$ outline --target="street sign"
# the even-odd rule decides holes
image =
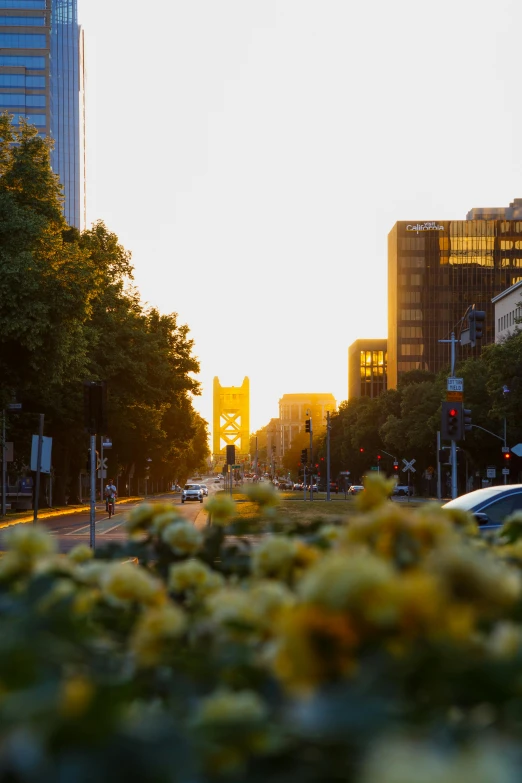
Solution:
[[[446,394],[446,402],[463,402],[463,394],[462,392],[454,391],[448,391]]]
[[[416,470],[413,466],[416,461],[416,459],[412,459],[411,461],[404,459],[401,461],[404,463],[405,467],[401,468],[403,472],[411,472],[415,473],[417,471]]]
[[[347,476],[351,475],[350,471],[342,471],[338,474],[342,476]]]
[[[239,464],[235,464],[230,466],[232,470],[239,470],[243,467]]]
[[[103,460],[97,459],[97,470],[100,471],[100,469],[106,470],[108,468],[107,461],[109,459],[104,457]]]
[[[371,466],[370,469],[372,471],[378,471],[379,469],[379,467],[377,466]]]
[[[112,447],[112,440],[110,439],[103,439],[102,442],[102,448],[105,449],[111,449]]]
[[[510,469],[508,468],[503,468],[502,470],[502,474],[505,475],[509,475],[510,473]]]
[[[41,461],[40,466],[40,472],[43,473],[50,474],[51,466],[52,438],[43,436],[42,441]],[[32,442],[30,467],[31,471],[36,472],[37,470],[38,446],[39,435],[32,435]]]
[[[518,443],[520,444],[515,445],[511,450],[512,453],[519,457],[522,457],[522,443]]]
[[[10,411],[18,411],[22,410],[22,403],[11,403],[7,405],[7,410]]]
[[[496,478],[496,468],[494,467],[487,467],[486,473],[486,477],[488,478],[492,478],[492,479]]]
[[[458,392],[462,393],[464,391],[464,387],[463,378],[449,377],[447,379],[447,392]]]
[[[103,469],[105,470],[99,470],[97,471],[97,475],[98,479],[107,478],[107,470]]]
[[[510,452],[510,448],[506,446],[503,446],[501,450],[503,454],[504,453],[508,453]]]

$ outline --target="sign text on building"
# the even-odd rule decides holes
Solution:
[[[407,225],[406,230],[410,232],[414,232],[418,233],[422,231],[444,231],[444,227],[441,225],[437,225],[436,222],[425,222],[427,223],[420,224],[410,225],[412,224]]]

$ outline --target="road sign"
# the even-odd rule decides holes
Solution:
[[[417,459],[413,459],[409,461],[405,459],[403,459],[404,466],[402,469],[403,472],[411,472],[415,473],[417,471],[416,470],[413,466]]]
[[[7,405],[7,410],[10,411],[21,411],[22,409],[22,403],[11,403]]]
[[[458,392],[463,393],[464,387],[463,378],[449,377],[447,379],[447,392]]]
[[[446,395],[446,402],[463,402],[463,392],[453,391],[451,392],[447,392]]]
[[[230,466],[232,470],[239,470],[243,467],[239,464],[235,464]]]
[[[103,460],[97,459],[97,470],[99,471],[100,469],[107,470],[108,467],[107,462],[108,458],[103,457]]]
[[[522,457],[522,443],[518,443],[520,444],[515,445],[511,450],[512,453],[519,457]]]
[[[486,477],[488,478],[492,478],[492,479],[496,478],[496,468],[494,467],[487,467],[486,473]]]
[[[98,479],[108,478],[107,477],[107,470],[103,469],[105,470],[99,470],[97,471],[97,475]]]
[[[509,475],[510,473],[510,469],[508,468],[503,468],[502,470],[502,474],[505,475]]]
[[[379,469],[379,467],[377,466],[371,466],[370,469],[372,471],[378,471]]]
[[[51,466],[52,438],[43,436],[42,441],[41,461],[40,466],[40,472],[43,473],[50,474]],[[33,434],[32,439],[31,458],[30,467],[31,471],[36,472],[37,470],[38,442],[39,436]]]
[[[105,449],[111,449],[112,447],[112,440],[110,439],[103,439],[102,442],[102,448]]]
[[[338,474],[342,476],[347,476],[351,475],[350,471],[342,471]]]
[[[503,446],[501,451],[503,452],[501,453],[508,453],[510,452],[510,448],[506,446]]]

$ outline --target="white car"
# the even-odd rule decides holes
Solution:
[[[208,488],[206,484],[201,484],[199,485],[202,491],[204,496],[208,496]]]
[[[182,491],[181,498],[181,503],[185,503],[185,501],[196,500],[203,504],[203,492],[199,484],[186,484]]]

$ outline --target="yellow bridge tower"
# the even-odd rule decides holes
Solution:
[[[213,390],[213,453],[214,459],[221,458],[225,453],[225,446],[230,445],[236,446],[236,461],[241,457],[247,457],[249,452],[250,436],[249,411],[249,378],[245,377],[243,383],[240,387],[222,387],[217,376],[215,376]]]

